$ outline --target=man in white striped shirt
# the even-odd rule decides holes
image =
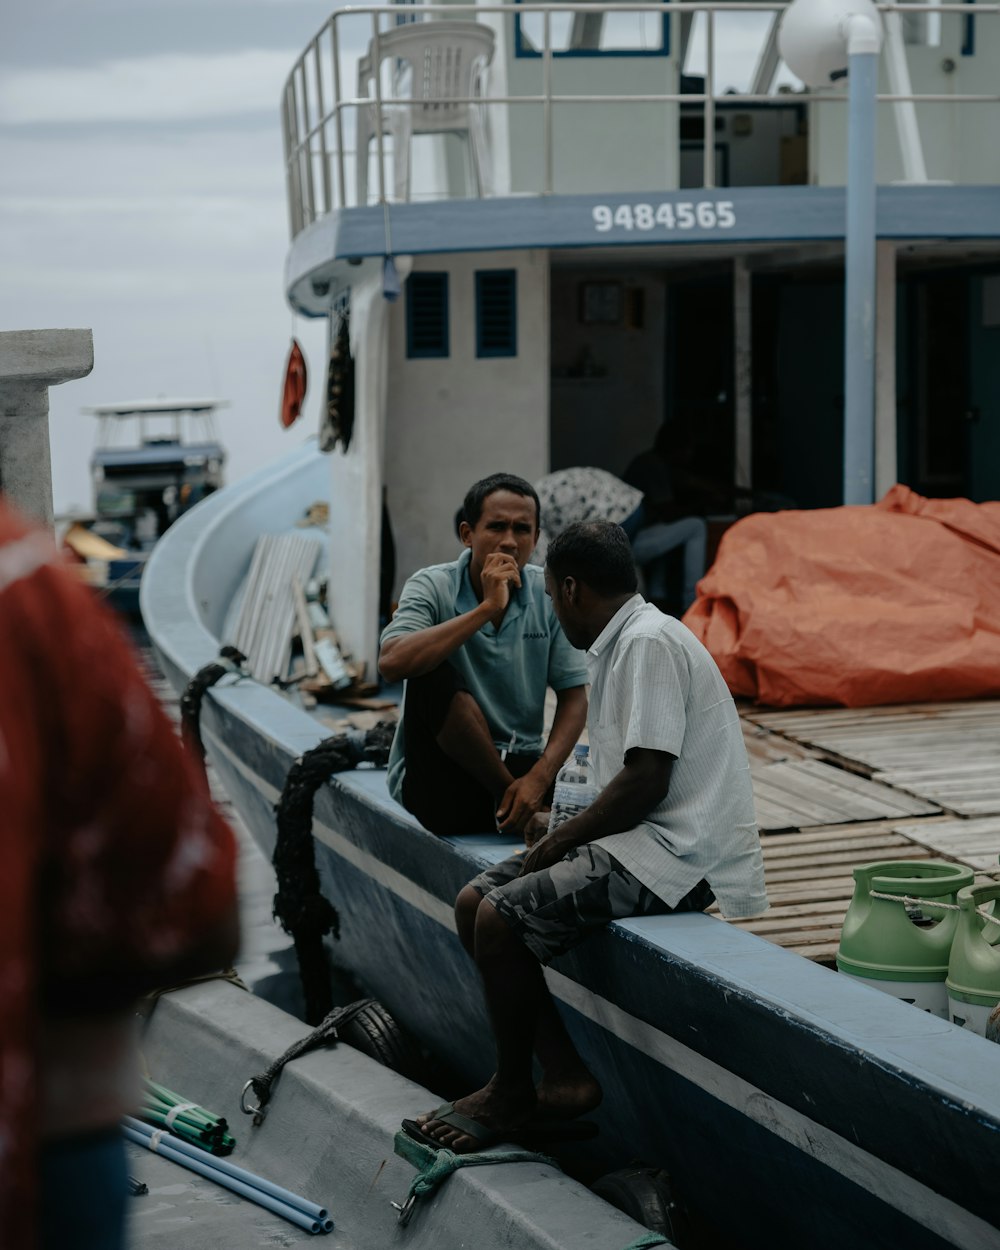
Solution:
[[[678,620],[665,616],[636,593],[636,575],[627,535],[618,525],[597,520],[569,526],[548,548],[545,586],[568,641],[586,654],[592,689],[587,724],[599,796],[589,808],[547,833],[537,820],[527,833],[528,851],[488,869],[462,890],[455,906],[459,936],[479,967],[497,1043],[497,1072],[484,1089],[403,1125],[412,1136],[462,1152],[480,1149],[494,1141],[538,1138],[540,1118],[567,1120],[596,1106],[602,1091],[572,1046],[545,986],[540,967],[613,919],[705,909],[716,898],[725,917],[747,917],[767,909],[763,867],[745,748],[734,702],[709,652]],[[532,1051],[540,1060],[544,1076],[537,1089],[532,1084]]]

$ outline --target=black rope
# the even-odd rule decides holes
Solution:
[[[246,657],[233,646],[223,646],[220,650],[220,660],[205,665],[190,679],[180,699],[180,707],[182,738],[191,753],[204,765],[205,753],[200,730],[200,718],[202,702],[206,691],[228,673],[241,671]]]
[[[339,938],[339,915],[331,903],[322,895],[315,861],[312,825],[314,793],[333,774],[352,769],[362,762],[385,767],[395,728],[391,722],[379,722],[374,728],[328,738],[304,754],[291,766],[276,809],[277,839],[273,860],[278,886],[272,913],[294,942],[305,999],[306,1020],[312,1025],[321,1021],[332,1011],[332,993],[322,938],[329,932]]]
[[[252,1114],[254,1127],[259,1126],[265,1116],[273,1085],[287,1063],[320,1046],[338,1040],[338,1029],[357,1016],[364,1009],[373,1004],[375,1000],[367,998],[342,1007],[334,1008],[310,1034],[294,1043],[262,1073],[252,1077],[245,1083],[241,1096],[241,1109],[247,1114]],[[246,1106],[246,1095],[248,1090],[252,1090],[257,1100],[256,1107]]]

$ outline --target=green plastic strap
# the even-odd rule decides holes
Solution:
[[[523,1149],[495,1150],[458,1154],[444,1147],[436,1150],[412,1138],[402,1130],[398,1130],[394,1142],[395,1153],[419,1169],[409,1188],[407,1199],[428,1196],[453,1172],[463,1167],[516,1162],[537,1162],[557,1167],[555,1161],[548,1156]]]
[[[636,1239],[623,1249],[626,1250],[647,1250],[648,1247],[663,1246],[669,1246],[674,1244],[664,1235],[651,1231]]]

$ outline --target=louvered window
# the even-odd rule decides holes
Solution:
[[[476,288],[476,337],[478,357],[509,357],[517,355],[516,310],[516,270],[510,269],[477,271],[475,276]]]
[[[412,358],[440,358],[449,356],[448,273],[412,273],[406,284],[407,298],[407,357]]]

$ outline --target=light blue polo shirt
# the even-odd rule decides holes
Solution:
[[[587,683],[587,670],[583,654],[569,645],[545,590],[543,569],[529,564],[521,571],[522,585],[513,591],[499,631],[490,621],[448,657],[483,712],[497,749],[508,747],[516,753],[541,753],[544,704],[547,685],[557,692]],[[406,580],[395,615],[381,634],[382,642],[448,621],[475,608],[479,603],[469,577],[471,549],[465,549],[458,560],[421,569]],[[387,782],[391,796],[400,802],[406,761],[402,718],[396,731],[389,758]]]

